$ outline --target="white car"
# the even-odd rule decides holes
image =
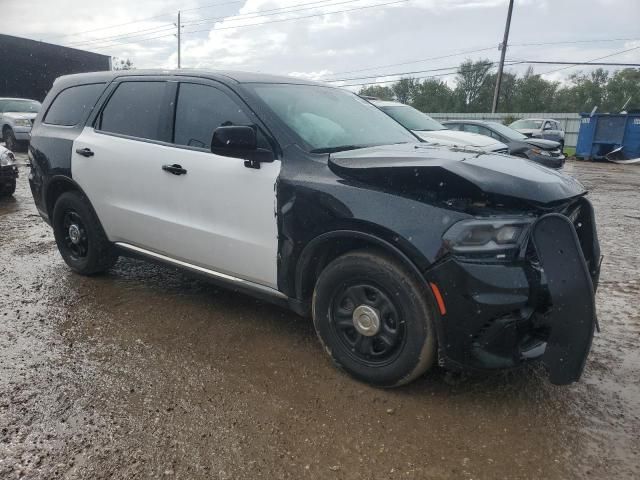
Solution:
[[[1,137],[8,149],[14,151],[25,148],[29,140],[33,122],[41,106],[40,102],[35,100],[16,98],[0,98],[0,131]]]
[[[489,137],[473,133],[450,130],[426,114],[408,105],[393,101],[371,100],[369,101],[426,142],[448,146],[469,147],[484,151],[499,153],[508,153],[507,145]]]

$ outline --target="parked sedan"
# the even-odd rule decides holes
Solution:
[[[15,191],[16,187],[16,180],[18,177],[18,169],[15,163],[15,158],[12,152],[6,148],[0,145],[0,198],[3,197],[12,195]]]
[[[457,147],[469,147],[484,151],[496,153],[507,153],[507,145],[499,141],[489,139],[485,136],[472,133],[457,131],[449,129],[428,115],[408,105],[397,102],[370,99],[370,101],[384,112],[424,141],[434,144]]]
[[[37,101],[28,99],[14,98],[0,98],[0,123],[2,138],[6,146],[9,150],[16,151],[28,143],[33,122],[42,105]]]
[[[530,138],[509,127],[497,122],[478,120],[457,120],[453,121],[442,122],[446,127],[455,130],[479,134],[487,136],[504,143],[508,146],[509,154],[516,156],[523,157],[549,167],[558,169],[563,167],[565,158],[558,142],[551,141],[542,139]]]
[[[528,137],[538,138],[555,141],[559,142],[563,150],[565,133],[557,120],[549,119],[540,119],[532,118],[530,119],[521,119],[514,122],[509,125],[512,128],[518,131]]]

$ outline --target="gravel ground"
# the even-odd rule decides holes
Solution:
[[[87,278],[72,274],[58,255],[51,230],[35,212],[24,169],[14,198],[0,200],[0,478],[52,478],[171,478],[416,479],[429,478],[481,479],[640,478],[640,166],[569,162],[566,169],[589,187],[596,210],[605,261],[597,301],[602,332],[596,337],[583,379],[570,387],[550,386],[539,366],[504,374],[455,378],[436,370],[408,387],[388,391],[368,387],[335,370],[317,342],[310,321],[273,306],[217,288],[174,270],[124,258],[107,275]]]

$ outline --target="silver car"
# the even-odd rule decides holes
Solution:
[[[559,121],[551,119],[528,118],[517,120],[509,125],[510,127],[531,138],[537,138],[559,142],[562,150],[564,146],[565,131],[562,128]]]
[[[30,132],[34,120],[41,107],[41,103],[35,100],[16,98],[0,98],[0,125],[2,134],[2,138],[7,148],[12,151],[16,151],[27,144],[30,138]]]

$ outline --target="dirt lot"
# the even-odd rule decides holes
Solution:
[[[565,169],[589,186],[596,208],[605,263],[597,303],[603,332],[597,336],[582,382],[569,387],[552,387],[538,368],[504,374],[455,379],[437,370],[407,388],[390,391],[368,388],[334,369],[316,340],[311,323],[279,308],[219,289],[171,269],[123,258],[108,275],[85,279],[70,272],[57,253],[51,231],[35,212],[24,168],[15,199],[0,201],[0,478],[231,478],[336,478],[465,478],[473,479],[640,478],[640,167],[571,162]]]

